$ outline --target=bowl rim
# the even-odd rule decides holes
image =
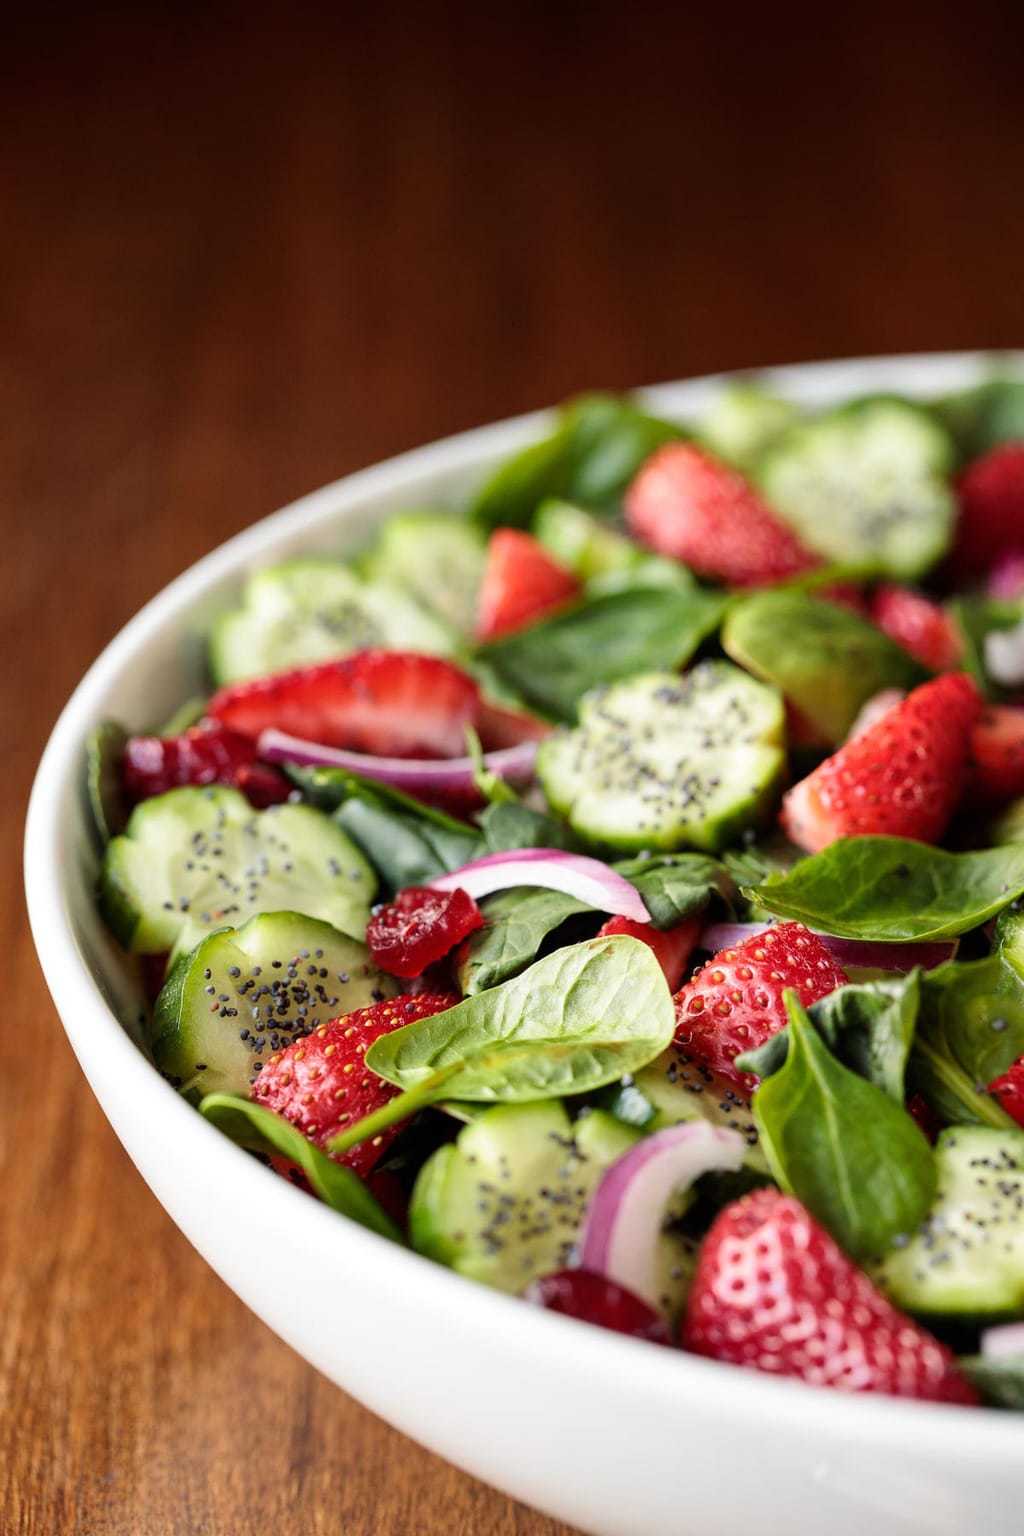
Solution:
[[[67,867],[62,858],[63,820],[68,797],[78,792],[83,744],[103,696],[140,647],[188,614],[201,595],[232,574],[241,574],[292,534],[329,529],[374,495],[412,490],[433,472],[472,470],[526,443],[550,422],[551,411],[539,411],[437,440],[337,480],[255,523],[205,555],[151,598],[102,650],[65,704],[43,751],[30,796],[24,847],[25,886],[30,925],[41,968],[65,1031],[90,1083],[90,1058],[101,1049],[107,1066],[172,1137],[193,1138],[212,1179],[244,1181],[280,1226],[322,1240],[328,1235],[360,1265],[375,1266],[394,1292],[407,1292],[434,1315],[450,1317],[455,1304],[466,1331],[481,1338],[515,1326],[525,1362],[530,1353],[556,1354],[565,1373],[582,1373],[590,1391],[610,1391],[629,1373],[631,1398],[640,1392],[669,1409],[687,1400],[719,1408],[738,1428],[745,1423],[814,1430],[865,1448],[905,1435],[917,1453],[995,1464],[1020,1453],[1020,1430],[1013,1415],[824,1390],[649,1345],[551,1314],[478,1284],[371,1233],[291,1188],[209,1125],[163,1080],[130,1038],[104,997],[73,933]],[[974,382],[1001,368],[1024,369],[1024,350],[899,355],[809,363],[708,375],[635,391],[640,400],[674,415],[698,411],[728,379],[754,377],[785,394],[809,400],[880,385],[928,394]]]

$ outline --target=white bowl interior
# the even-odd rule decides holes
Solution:
[[[149,726],[202,686],[200,635],[252,567],[304,552],[347,553],[392,513],[418,506],[459,505],[486,469],[544,429],[544,413],[434,444],[320,490],[243,533],[200,562],[144,608],[91,667],[55,727],[33,790],[26,839],[26,881],[33,932],[47,981],[78,1057],[120,1138],[172,1216],[234,1289],[307,1358],[403,1429],[492,1482],[586,1528],[635,1536],[684,1527],[693,1533],[741,1529],[744,1510],[765,1533],[791,1528],[794,1516],[839,1533],[858,1531],[866,1516],[884,1517],[886,1531],[960,1532],[984,1508],[989,1532],[1010,1531],[1012,1492],[1023,1491],[1018,1428],[999,1416],[818,1393],[659,1351],[543,1314],[474,1286],[355,1228],[274,1178],[205,1125],[156,1074],[131,1042],[141,1003],[134,975],[100,921],[92,898],[97,866],[82,783],[83,744],[90,727],[110,715],[137,729]],[[819,405],[871,388],[927,395],[970,384],[1000,366],[1024,370],[1024,353],[893,358],[768,370],[765,382],[807,405]],[[304,1284],[317,1294],[326,1277],[377,1321],[391,1364],[381,1381],[379,1343],[336,1315],[296,1317],[282,1299]],[[665,1481],[666,1457],[685,1424],[696,1465],[728,1477],[732,1513],[724,1524],[713,1490],[691,1492],[683,1514],[678,1486]],[[664,415],[696,417],[722,383],[718,377],[643,391],[644,398]],[[738,1432],[752,1495],[736,1490],[729,1439]],[[852,1447],[872,1457],[874,1474],[867,1480],[848,1463]],[[267,1252],[268,1221],[284,1238]],[[751,1451],[744,1425],[768,1447]],[[634,1428],[615,1431],[624,1414]]]

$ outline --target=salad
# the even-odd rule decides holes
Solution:
[[[933,402],[872,395],[812,415],[746,381],[727,387],[700,422],[662,421],[628,398],[585,396],[564,406],[551,433],[497,467],[465,508],[395,516],[356,558],[300,558],[255,572],[207,636],[210,691],[146,736],[105,721],[88,744],[88,785],[101,852],[100,909],[149,998],[139,1040],[159,1071],[214,1125],[311,1198],[442,1265],[539,1306],[657,1344],[829,1388],[1024,1409],[1024,380],[998,379]]]

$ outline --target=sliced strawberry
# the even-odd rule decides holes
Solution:
[[[1020,548],[1024,529],[1024,442],[1008,442],[997,447],[967,466],[959,477],[958,490],[960,508],[955,545],[950,564],[958,579],[983,573],[1008,551]]]
[[[439,891],[424,887],[408,887],[398,893],[393,901],[382,907],[372,916],[366,930],[366,941],[376,966],[392,975],[409,979],[421,976],[426,969],[446,955],[467,936],[483,926],[484,919],[474,899],[463,890]]]
[[[1004,1073],[989,1083],[987,1091],[995,1097],[1008,1115],[1024,1127],[1024,1057],[1021,1057]]]
[[[1007,706],[986,707],[972,728],[970,740],[970,779],[972,791],[987,803],[997,803],[1024,796],[1024,707]]]
[[[943,1122],[935,1113],[921,1093],[914,1093],[906,1101],[906,1110],[930,1143],[934,1144],[938,1135],[943,1128]]]
[[[465,752],[465,726],[476,724],[480,703],[477,685],[463,670],[442,659],[410,652],[367,650],[340,659],[230,686],[213,696],[207,713],[254,740],[266,729],[275,728],[309,741],[384,756],[441,758],[459,756]]]
[[[255,744],[248,737],[218,722],[207,721],[175,737],[131,737],[126,744],[122,761],[122,779],[127,797],[133,804],[177,787],[217,783],[236,787],[248,795],[253,804],[261,807],[286,800],[291,790],[288,780],[274,768],[257,762]]]
[[[489,540],[485,570],[479,594],[476,633],[479,640],[487,640],[522,629],[569,602],[579,594],[580,586],[573,574],[552,557],[538,541],[528,534],[514,529],[499,529]]]
[[[576,1267],[549,1274],[534,1280],[523,1294],[527,1300],[546,1309],[634,1337],[665,1345],[671,1344],[671,1337],[665,1320],[641,1298],[604,1275]]]
[[[882,584],[875,593],[872,604],[871,616],[875,624],[925,666],[936,672],[952,670],[960,664],[963,649],[960,635],[952,618],[940,605],[912,589],[894,584]]]
[[[414,997],[404,996],[374,1004],[326,1024],[267,1059],[251,1087],[250,1097],[288,1119],[321,1149],[333,1136],[394,1098],[400,1091],[366,1068],[363,1058],[370,1045],[381,1035],[454,1006],[460,999],[454,994],[425,994]],[[365,1177],[401,1128],[396,1126],[351,1149],[340,1160]]]
[[[661,554],[677,558],[698,573],[738,587],[751,587],[783,580],[821,565],[820,559],[804,547],[794,533],[741,474],[704,451],[684,442],[666,445],[646,461],[626,493],[625,505],[628,524],[637,538]]]
[[[813,595],[845,608],[860,616],[868,617],[869,607],[862,589],[852,582],[835,582],[819,588]]]
[[[512,747],[527,741],[541,741],[555,728],[549,723],[525,711],[508,707],[482,697],[480,701],[477,729],[484,751],[499,750]]]
[[[811,1385],[965,1405],[978,1404],[978,1395],[958,1370],[953,1352],[892,1305],[795,1198],[765,1187],[726,1207],[714,1221],[701,1248],[682,1329],[682,1343],[686,1349],[721,1361],[799,1379]]]
[[[697,943],[702,927],[701,916],[693,916],[666,930],[622,916],[615,916],[606,921],[600,930],[598,936],[626,935],[640,939],[653,950],[665,974],[669,988],[674,991],[682,981],[688,961]]]
[[[737,1055],[758,1047],[784,1027],[787,1021],[783,998],[784,990],[794,988],[806,1008],[848,982],[847,976],[818,937],[800,923],[784,921],[713,956],[676,995],[676,1042],[694,1059],[749,1093],[757,1081],[751,1075],[738,1072],[733,1064]]]
[[[1007,551],[998,558],[989,573],[987,581],[987,589],[988,595],[999,600],[1014,602],[1024,596],[1024,546]],[[1024,540],[1024,528],[1019,536]]]
[[[877,723],[848,742],[786,794],[780,819],[789,839],[812,853],[844,836],[884,834],[932,842],[939,840],[959,799],[965,780],[970,731],[981,710],[981,699],[974,681],[965,674],[947,674],[916,689],[900,704],[888,710]]]

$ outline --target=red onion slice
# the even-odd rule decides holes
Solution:
[[[739,1133],[699,1121],[673,1126],[644,1138],[611,1165],[602,1177],[588,1205],[580,1245],[580,1265],[616,1282],[653,1306],[659,1306],[657,1241],[672,1194],[692,1184],[701,1174],[713,1170],[737,1171],[743,1160],[747,1143]]]
[[[436,890],[462,889],[476,899],[512,887],[535,886],[560,891],[585,903],[598,911],[627,917],[639,922],[650,923],[650,916],[639,893],[631,883],[599,860],[550,848],[528,848],[492,854],[473,861],[456,871],[436,878],[427,883]]]
[[[1019,1356],[1024,1357],[1024,1323],[1015,1323],[999,1326],[985,1330],[981,1336],[981,1352],[987,1359],[1003,1359]]]
[[[929,970],[956,956],[957,940],[913,943],[892,943],[841,938],[813,930],[841,965],[905,973],[917,966]],[[747,939],[770,928],[772,923],[714,924],[705,929],[701,937],[701,948],[714,953],[737,946]]]
[[[472,795],[474,791],[474,763],[470,757],[447,759],[407,759],[376,756],[308,742],[271,728],[260,733],[257,745],[258,754],[265,761],[315,767],[336,767],[403,790],[412,795],[447,794]],[[537,742],[533,740],[484,754],[483,762],[488,770],[511,783],[526,783],[532,778]]]

